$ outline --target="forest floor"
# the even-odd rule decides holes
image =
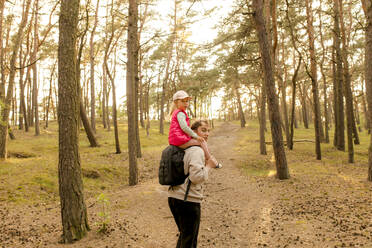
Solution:
[[[275,168],[271,147],[267,146],[269,156],[258,155],[258,128],[252,125],[242,129],[237,124],[225,122],[218,126],[210,135],[209,142],[211,150],[223,164],[223,169],[212,170],[205,188],[205,199],[202,204],[202,215],[198,243],[199,247],[372,247],[372,184],[366,181],[367,167],[365,158],[367,150],[355,150],[361,161],[352,165],[346,163],[347,154],[334,150],[331,145],[322,145],[323,161],[314,160],[313,143],[296,143],[293,151],[286,150],[291,179],[281,181],[275,178]],[[60,209],[57,198],[43,203],[23,204],[11,202],[0,198],[0,247],[117,247],[170,248],[176,246],[177,236],[177,229],[167,204],[167,187],[160,186],[157,181],[157,171],[160,153],[157,151],[146,157],[150,162],[140,166],[141,179],[139,185],[131,187],[127,186],[105,188],[104,197],[110,204],[103,210],[103,203],[89,193],[86,198],[89,221],[92,229],[85,238],[71,245],[57,244],[61,233]],[[110,216],[107,233],[98,233],[99,227],[102,222],[102,212]],[[0,183],[5,182],[4,176],[0,175]],[[361,142],[368,143],[368,137]]]

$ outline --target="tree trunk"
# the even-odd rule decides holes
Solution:
[[[99,0],[97,0],[97,3],[95,13],[95,19],[93,27],[90,38],[90,80],[91,100],[91,126],[94,132],[96,132],[96,120],[95,111],[96,113],[95,106],[96,102],[95,95],[95,82],[94,78],[95,66],[95,58],[94,51],[95,53],[94,46],[94,38],[95,32],[98,22],[98,18]]]
[[[262,0],[253,0],[253,4],[254,14],[253,14],[259,42],[262,59],[264,75],[264,81],[268,98],[269,114],[271,126],[272,137],[274,154],[275,156],[277,172],[277,177],[280,179],[287,179],[290,177],[287,165],[286,156],[284,148],[282,132],[280,125],[279,105],[279,101],[275,91],[275,82],[274,80],[272,64],[270,52],[270,45],[268,41],[267,33],[265,29],[265,21],[263,15],[263,4]]]
[[[315,140],[315,144],[316,156],[317,160],[321,160],[321,151],[320,142],[321,138],[320,131],[320,107],[318,89],[317,73],[317,69],[315,53],[315,43],[314,32],[313,21],[312,4],[312,0],[306,0],[307,25],[307,30],[309,39],[310,61],[311,65],[310,66],[310,76],[312,84],[313,101],[314,115]]]
[[[107,79],[105,70],[105,66],[103,62],[103,71],[102,88],[102,121],[104,129],[108,128],[107,127],[106,116],[106,104],[107,86]]]
[[[47,103],[46,111],[46,115],[45,128],[48,128],[49,114],[50,104],[52,96],[53,82],[53,75],[55,70],[56,64],[56,62],[53,66],[51,73],[50,80],[49,93]]]
[[[307,102],[306,97],[304,92],[307,90],[305,85],[303,85],[303,89],[302,90],[301,85],[299,85],[299,90],[302,107],[301,109],[302,111],[302,118],[304,125],[305,129],[309,129],[308,113],[307,106]]]
[[[19,95],[20,93],[19,106],[19,121],[18,126],[19,124],[19,130],[23,130],[25,127],[23,126],[26,126],[26,118],[24,118],[23,109],[25,105],[24,104],[24,85],[23,80],[25,60],[22,60],[22,56],[23,54],[22,49],[22,45],[20,46],[19,59],[19,64],[21,68],[20,67],[19,80],[20,90]],[[2,22],[2,20],[0,20],[1,24]],[[1,48],[0,49],[2,48],[2,45],[0,45]],[[2,36],[0,34],[0,36],[1,38]],[[0,30],[2,29],[1,27]],[[0,33],[1,34],[1,30]]]
[[[137,31],[138,9],[137,0],[129,0],[128,17],[128,27],[127,50],[127,72],[126,76],[127,98],[128,128],[128,142],[129,164],[129,185],[136,185],[138,182],[137,152],[137,145],[136,124],[137,126],[135,114],[136,114],[135,103],[136,99],[135,95],[136,91],[136,71],[134,67],[138,64],[135,61],[136,57],[137,45]]]
[[[10,61],[9,70],[9,79],[7,93],[5,96],[5,91],[2,91],[4,95],[0,96],[4,99],[4,107],[2,108],[1,115],[0,136],[0,159],[7,159],[7,144],[8,130],[9,114],[12,100],[13,96],[13,92],[16,70],[16,61],[19,50],[21,43],[25,27],[27,23],[29,9],[31,0],[26,0],[25,4],[26,6],[22,15],[22,19],[18,29],[17,33],[14,38],[14,41],[12,49],[12,53]]]
[[[135,83],[135,93],[134,97],[135,105],[135,119],[136,145],[136,152],[137,158],[141,158],[142,156],[141,146],[140,142],[139,127],[139,101],[138,97],[139,93],[139,86],[140,82],[139,77],[139,64],[138,59],[139,61],[139,50],[140,48],[138,38],[138,28],[136,34],[137,45],[136,43],[136,48],[134,52],[134,63]]]
[[[38,10],[39,0],[35,0],[35,7],[34,5],[35,10],[35,14],[34,27],[34,46],[32,55],[31,59],[32,63],[35,63],[32,65],[33,77],[33,91],[32,95],[33,105],[33,109],[35,121],[35,134],[36,136],[40,135],[39,115],[38,106],[38,83],[37,76],[38,78],[37,71],[37,64],[36,59],[37,61],[38,45]]]
[[[71,243],[84,237],[89,229],[86,206],[84,201],[83,186],[81,175],[80,159],[78,146],[79,142],[78,138],[79,114],[79,87],[76,74],[76,53],[75,49],[76,43],[78,18],[79,14],[79,0],[61,0],[61,6],[59,24],[58,72],[58,97],[59,101],[58,108],[59,140],[59,162],[58,166],[59,184],[59,188],[63,233],[61,242],[66,243]]]
[[[363,91],[362,100],[362,104],[364,115],[365,122],[364,125],[365,129],[370,133],[370,129],[371,125],[370,124],[370,120],[368,116],[367,103],[366,98],[366,94],[364,90],[364,84],[362,84],[362,93]],[[365,81],[364,79],[362,82]]]
[[[115,140],[116,154],[120,154],[121,152],[119,139],[118,126],[117,115],[116,96],[116,92],[114,80],[110,72],[107,64],[107,60],[105,60],[105,62],[106,72],[112,85],[112,99],[113,103],[112,108],[113,120],[114,128]]]
[[[260,135],[260,154],[263,155],[267,155],[266,145],[265,138],[265,133],[266,113],[266,99],[267,101],[266,92],[266,88],[264,84],[262,82],[261,90],[260,105],[259,109],[260,109],[259,113],[259,117],[260,131],[259,129]]]
[[[343,71],[342,67],[342,63],[341,44],[340,40],[341,34],[340,36],[339,11],[339,4],[338,0],[335,0],[333,10],[334,8],[334,45],[336,54],[335,55],[336,60],[335,77],[336,98],[335,107],[337,119],[336,123],[337,129],[336,147],[338,150],[345,151],[344,122],[344,103],[343,99],[344,95],[344,91],[342,71]]]
[[[87,34],[88,28],[88,22],[86,26],[86,27],[81,36],[80,37],[80,43],[79,48],[76,65],[76,82],[77,80],[78,87],[77,91],[79,96],[79,110],[80,118],[82,123],[91,147],[98,147],[99,145],[95,137],[94,132],[91,126],[90,125],[85,108],[83,102],[82,92],[80,80],[81,80],[81,71],[80,67],[82,54],[85,42],[84,43],[86,32]]]
[[[371,1],[367,1],[364,5],[365,5],[365,11],[367,22],[365,34],[366,36],[365,59],[365,80],[367,97],[369,117],[370,123],[372,123],[372,5]],[[370,135],[370,140],[369,153],[368,151],[369,156],[368,165],[369,163],[368,176],[368,180],[372,182],[372,135]]]
[[[329,120],[328,116],[329,116],[328,112],[327,95],[327,82],[326,75],[324,70],[324,66],[326,55],[326,50],[324,44],[323,34],[322,29],[322,14],[321,16],[322,11],[318,11],[319,17],[319,28],[320,42],[322,49],[322,59],[319,65],[320,65],[320,69],[323,81],[323,87],[324,107],[325,127],[325,143],[329,143]],[[320,5],[322,6],[322,1],[320,1]]]
[[[287,142],[287,147],[291,150],[293,150],[293,142],[294,132],[295,114],[295,109],[296,103],[295,105],[296,99],[296,85],[298,73],[301,66],[302,58],[300,55],[299,61],[292,78],[292,100],[291,113],[290,132],[289,139]]]
[[[241,127],[242,128],[244,128],[246,123],[246,122],[245,118],[241,101],[239,90],[236,82],[234,82],[234,88],[235,94],[238,104],[239,116]],[[236,70],[236,74],[238,73]],[[238,80],[237,78],[236,80]]]
[[[351,88],[351,77],[349,71],[349,66],[347,54],[348,52],[348,45],[346,41],[346,34],[344,22],[343,11],[343,5],[342,0],[337,0],[340,8],[339,10],[340,16],[340,23],[342,38],[342,50],[343,72],[344,85],[346,104],[346,108],[347,130],[348,156],[348,163],[354,163],[354,157],[353,136],[353,131],[354,113],[353,102]]]

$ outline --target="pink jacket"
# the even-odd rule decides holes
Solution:
[[[189,127],[190,125],[189,118],[186,112],[182,110],[176,109],[172,114],[168,139],[169,140],[169,144],[172,145],[179,146],[186,143],[190,140],[191,140],[191,137],[182,130],[178,122],[177,118],[177,114],[182,111],[186,116],[186,121]]]

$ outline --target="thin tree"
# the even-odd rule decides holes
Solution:
[[[343,73],[344,85],[346,104],[346,109],[347,131],[348,157],[348,163],[354,163],[354,157],[353,136],[354,110],[353,103],[351,87],[351,76],[349,71],[348,54],[347,56],[348,50],[348,44],[346,40],[346,34],[343,15],[343,5],[342,0],[335,0],[339,2],[340,11],[339,9],[340,17],[340,26],[342,46],[342,51]]]
[[[39,0],[35,0],[34,7],[34,25],[33,50],[31,60],[33,64],[32,67],[33,75],[32,98],[32,102],[35,121],[35,134],[36,136],[40,135],[39,113],[38,108],[38,83],[37,76],[38,78],[37,67],[37,57],[39,41],[38,34],[38,20],[39,20],[38,16]]]
[[[284,148],[282,132],[280,124],[279,103],[278,97],[275,92],[275,83],[270,52],[270,46],[267,35],[267,32],[265,28],[265,21],[263,15],[263,0],[253,0],[253,7],[254,11],[253,15],[257,32],[259,43],[262,59],[264,75],[264,81],[267,92],[269,114],[271,126],[272,137],[274,154],[276,162],[277,176],[280,179],[287,179],[290,177],[287,165],[286,156]]]
[[[362,0],[363,9],[365,13],[366,17],[367,23],[365,31],[366,40],[365,53],[365,80],[367,96],[368,107],[369,117],[370,123],[372,123],[372,2],[368,1]],[[368,180],[372,182],[372,135],[370,135],[369,158],[368,162],[369,166],[368,173]]]
[[[137,150],[137,143],[136,126],[139,126],[136,122],[135,113],[135,103],[136,99],[135,95],[136,73],[135,66],[139,64],[135,62],[136,57],[135,53],[138,52],[137,41],[137,29],[138,11],[138,7],[137,0],[129,0],[128,17],[128,27],[127,50],[127,63],[126,86],[127,102],[128,124],[128,142],[129,164],[129,185],[136,185],[138,182]]]
[[[61,4],[59,24],[58,72],[58,97],[59,101],[58,106],[59,142],[59,162],[58,166],[59,184],[59,191],[61,206],[61,212],[63,231],[61,242],[66,243],[71,243],[84,237],[89,229],[87,214],[83,191],[83,186],[78,145],[79,141],[78,129],[79,123],[79,105],[80,99],[78,91],[79,87],[76,75],[76,46],[77,28],[79,13],[79,0],[62,0]]]
[[[9,66],[9,73],[8,86],[6,96],[5,93],[5,80],[1,82],[3,84],[0,86],[1,90],[0,101],[2,101],[4,105],[1,109],[0,132],[0,159],[7,159],[7,148],[8,126],[10,109],[13,96],[13,92],[15,79],[16,69],[16,61],[21,44],[22,38],[24,33],[24,29],[27,23],[28,15],[30,7],[31,0],[24,0],[25,7],[22,14],[22,18],[16,35],[14,41],[12,49],[12,53]]]
[[[334,41],[335,59],[336,66],[334,68],[334,86],[335,108],[335,114],[337,118],[335,120],[335,127],[336,125],[335,135],[337,135],[335,138],[336,147],[338,150],[345,151],[345,145],[344,128],[345,130],[344,121],[344,102],[343,100],[344,96],[344,92],[342,70],[343,72],[342,66],[341,39],[339,19],[340,19],[339,6],[339,1],[335,0],[333,5],[334,17],[334,28],[333,33],[334,33],[333,37]]]
[[[49,92],[47,100],[46,113],[45,119],[46,118],[45,124],[45,128],[48,128],[49,116],[50,105],[52,100],[52,95],[53,87],[53,76],[55,72],[56,64],[57,63],[54,63],[51,72],[50,79]]]
[[[306,0],[307,27],[307,31],[309,40],[310,60],[310,71],[309,75],[311,79],[312,85],[313,100],[314,116],[315,140],[315,144],[316,156],[317,160],[321,160],[321,151],[320,142],[321,138],[320,131],[320,122],[321,124],[320,117],[320,107],[318,89],[317,72],[317,68],[315,52],[315,43],[314,32],[313,21],[312,4],[312,0]]]
[[[77,89],[79,96],[80,101],[79,102],[80,118],[82,122],[89,142],[91,147],[98,147],[99,145],[96,138],[93,130],[89,122],[89,120],[86,111],[84,107],[82,93],[81,85],[80,81],[81,77],[81,69],[80,69],[82,54],[85,43],[85,37],[88,30],[89,19],[89,15],[88,8],[86,10],[86,25],[80,36],[80,41],[79,48],[77,56],[76,69],[76,79],[78,83],[78,87]]]
[[[326,57],[326,49],[324,44],[324,40],[322,26],[323,26],[322,17],[322,11],[318,11],[319,19],[319,30],[320,42],[322,49],[322,58],[320,64],[320,69],[322,77],[323,83],[324,110],[325,124],[324,129],[325,127],[325,143],[329,143],[329,118],[327,98],[327,83],[326,74],[324,69],[324,65]],[[320,0],[320,6],[322,6],[322,0]]]
[[[165,75],[162,84],[162,90],[160,102],[160,126],[159,128],[160,134],[164,134],[164,118],[165,120],[164,108],[166,92],[166,88],[167,89],[170,76],[170,66],[172,58],[173,52],[174,43],[175,43],[177,35],[177,10],[178,0],[174,0],[174,5],[173,26],[173,30],[171,36],[169,40],[169,44],[168,53],[165,70]],[[196,110],[194,114],[196,115]]]
[[[91,100],[91,126],[94,132],[96,132],[96,128],[95,109],[95,87],[94,74],[95,68],[94,45],[94,37],[98,22],[98,18],[99,0],[97,0],[97,3],[95,13],[95,18],[93,28],[91,32],[90,41],[90,80]]]

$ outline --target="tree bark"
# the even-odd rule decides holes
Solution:
[[[91,126],[94,132],[96,132],[96,120],[95,113],[96,111],[95,106],[96,102],[95,95],[95,83],[94,76],[95,66],[95,62],[94,51],[95,53],[94,44],[94,38],[95,32],[98,22],[98,18],[99,0],[97,0],[97,3],[95,13],[95,19],[93,27],[90,38],[90,75],[91,105]]]
[[[365,12],[366,16],[367,22],[365,34],[366,35],[365,58],[365,80],[367,97],[369,117],[370,123],[372,123],[372,2],[368,0],[366,4],[365,2],[366,10]],[[370,143],[368,155],[369,158],[368,161],[369,166],[368,171],[368,180],[372,182],[372,135],[370,135]]]
[[[274,154],[276,162],[277,176],[280,179],[287,179],[290,177],[287,165],[286,156],[284,148],[282,132],[280,125],[279,105],[279,101],[275,91],[275,83],[270,52],[271,47],[268,40],[267,33],[265,29],[265,21],[263,15],[263,0],[253,0],[254,18],[257,34],[259,41],[260,49],[262,58],[263,68],[265,79],[264,81],[267,93],[272,136]]]
[[[344,83],[344,87],[346,103],[346,109],[347,129],[347,133],[348,155],[348,163],[354,163],[354,157],[353,136],[353,129],[354,115],[353,111],[354,111],[352,95],[351,88],[351,76],[349,72],[349,66],[347,52],[348,54],[348,45],[346,41],[346,34],[343,15],[343,5],[342,0],[337,0],[340,8],[339,10],[340,16],[340,24],[342,47],[343,74]]]
[[[136,86],[135,88],[136,80],[136,73],[135,66],[139,64],[135,62],[137,49],[137,31],[138,9],[137,0],[129,0],[128,17],[128,27],[127,50],[127,74],[126,78],[127,98],[128,128],[128,142],[129,164],[129,185],[136,185],[138,182],[137,152],[137,144],[136,125],[138,126],[135,115],[136,113],[135,103],[136,99],[135,95],[136,91]]]
[[[4,95],[0,96],[4,99],[4,106],[1,111],[0,134],[0,159],[6,160],[7,156],[7,144],[8,130],[9,114],[12,100],[13,96],[13,92],[16,70],[16,61],[19,50],[21,43],[25,27],[27,23],[29,9],[31,0],[25,0],[25,7],[19,27],[13,43],[12,52],[9,68],[9,79],[7,93],[5,96],[5,91],[3,91]]]
[[[263,82],[261,88],[260,107],[259,115],[260,131],[259,129],[260,135],[260,154],[263,155],[267,155],[266,145],[265,138],[265,134],[266,114],[266,102],[267,98],[266,93],[266,88],[264,83]]]
[[[85,29],[82,34],[80,38],[80,43],[79,48],[76,65],[76,80],[78,84],[78,88],[77,90],[79,97],[79,110],[80,118],[87,136],[89,142],[91,147],[98,147],[99,145],[97,141],[93,130],[89,122],[85,108],[83,102],[82,92],[80,80],[81,78],[81,71],[80,67],[82,54],[85,43],[85,36],[88,30],[88,18],[87,16],[87,21]],[[88,17],[88,12],[87,15]]]
[[[173,24],[173,28],[172,37],[171,37],[168,51],[168,55],[165,70],[165,74],[162,85],[162,92],[160,104],[160,134],[164,134],[164,116],[165,92],[166,88],[167,88],[170,75],[170,63],[172,59],[173,50],[175,39],[176,41],[177,29],[177,5],[178,1],[174,0],[174,9]]]
[[[59,24],[58,72],[58,97],[59,101],[58,108],[59,140],[59,162],[58,166],[59,184],[59,190],[61,205],[61,211],[63,231],[61,243],[71,243],[84,237],[89,229],[86,206],[84,201],[83,186],[78,145],[79,107],[79,87],[76,74],[76,52],[75,48],[76,44],[78,18],[79,14],[79,0],[61,0],[61,6]]]
[[[322,19],[322,11],[318,11],[319,17],[319,28],[320,42],[322,49],[322,59],[319,65],[320,65],[320,69],[323,81],[323,89],[324,113],[325,121],[324,125],[325,134],[325,138],[324,142],[329,144],[329,120],[328,116],[329,116],[328,112],[327,95],[327,83],[326,74],[324,70],[324,66],[326,55],[326,50],[324,45],[324,41],[322,29],[322,24],[323,26]],[[322,1],[320,1],[320,5],[322,6]]]
[[[46,115],[45,128],[48,128],[49,114],[50,105],[52,97],[53,83],[53,75],[56,67],[56,63],[54,63],[51,73],[50,78],[50,82],[48,98],[47,102],[46,111]]]
[[[246,123],[246,122],[241,101],[239,90],[236,82],[234,82],[234,89],[236,98],[238,103],[239,115],[240,122],[241,126],[241,128],[244,128]],[[237,70],[236,73],[237,75]],[[236,80],[238,80],[237,78]]]
[[[318,89],[317,73],[317,69],[315,53],[315,43],[314,32],[313,21],[312,4],[312,0],[306,0],[307,25],[307,30],[309,39],[310,61],[310,76],[312,84],[313,101],[314,115],[315,142],[315,146],[316,156],[317,160],[321,160],[321,152],[320,141],[321,137],[320,132],[320,107]]]
[[[300,56],[298,64],[295,70],[294,74],[292,78],[292,102],[291,113],[290,132],[289,139],[287,142],[287,147],[291,150],[293,150],[293,143],[294,131],[295,113],[295,109],[296,103],[295,105],[296,99],[296,85],[298,73],[301,66],[302,58]]]
[[[38,83],[37,76],[38,78],[37,67],[37,61],[36,63],[37,57],[39,40],[38,37],[38,12],[39,0],[35,0],[34,11],[34,40],[33,38],[34,44],[33,51],[32,55],[31,60],[33,64],[32,66],[33,76],[33,91],[32,93],[33,109],[35,121],[35,134],[36,136],[40,135],[39,113],[38,106]]]
[[[341,51],[340,30],[339,17],[340,19],[339,8],[339,4],[338,0],[335,0],[333,8],[334,12],[334,42],[336,63],[335,74],[335,81],[336,97],[335,108],[337,119],[336,123],[337,127],[337,132],[335,132],[337,135],[336,142],[337,140],[336,147],[338,150],[345,151],[345,139],[344,134],[345,130],[344,121],[344,103],[343,99],[344,95],[344,91],[342,71],[343,71],[342,66],[342,55]]]
[[[105,60],[105,65],[107,74],[112,85],[112,99],[113,103],[112,108],[113,120],[114,128],[115,140],[116,154],[120,154],[121,152],[119,139],[118,126],[117,115],[116,96],[116,92],[114,80],[110,72],[107,64],[107,60]]]
[[[364,126],[366,130],[367,130],[369,134],[370,133],[370,129],[371,125],[370,124],[370,120],[368,116],[367,103],[366,98],[366,94],[364,90],[364,84],[362,84],[362,94],[364,94],[360,97],[362,97],[362,104],[364,115]],[[366,80],[362,80],[363,83]]]

